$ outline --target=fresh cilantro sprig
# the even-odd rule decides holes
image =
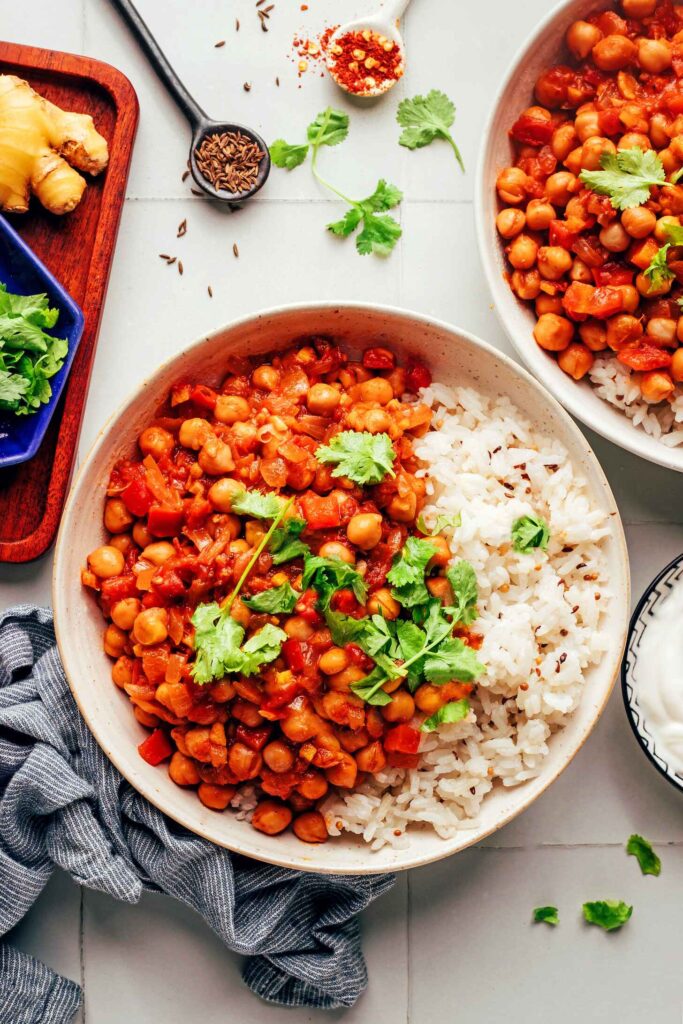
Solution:
[[[550,537],[550,533],[547,523],[541,516],[522,516],[515,520],[512,526],[511,534],[514,550],[519,553],[528,553],[532,550],[538,548],[542,550],[547,550]]]
[[[399,105],[396,116],[399,125],[404,129],[399,139],[399,144],[412,150],[425,147],[438,138],[447,141],[453,149],[457,161],[462,171],[466,172],[460,151],[449,129],[454,123],[456,109],[452,101],[440,90],[432,90],[425,96],[420,95],[405,99]]]
[[[271,159],[278,167],[292,169],[302,164],[311,151],[311,171],[318,182],[350,206],[342,219],[327,224],[328,230],[340,237],[347,237],[361,227],[356,237],[356,248],[361,255],[374,254],[385,256],[389,254],[402,234],[400,224],[386,212],[399,205],[403,197],[402,191],[381,178],[372,194],[364,199],[358,201],[348,197],[321,176],[317,164],[319,151],[322,146],[336,146],[347,138],[349,127],[349,118],[346,113],[328,107],[307,127],[307,144],[289,144],[282,139],[276,140],[270,148]]]
[[[390,437],[385,433],[372,434],[368,432],[342,431],[333,437],[328,445],[319,447],[315,453],[317,460],[322,463],[335,465],[332,477],[347,477],[357,484],[363,485],[374,485],[380,483],[386,475],[396,477],[392,467],[396,456]]]
[[[669,281],[674,279],[675,275],[669,266],[667,260],[667,256],[668,252],[671,247],[671,243],[667,243],[659,249],[644,272],[650,283],[649,291],[658,290]]]
[[[431,537],[439,535],[446,529],[456,529],[461,526],[462,520],[461,513],[449,514],[441,513],[437,515],[433,527],[430,528],[427,524],[423,513],[421,511],[416,522],[417,527],[423,535]]]
[[[46,293],[26,296],[11,294],[0,282],[0,409],[20,415],[30,414],[49,401],[52,395],[50,380],[61,368],[68,351],[68,341],[45,333],[56,325],[59,315],[58,309],[50,307]]]
[[[306,521],[298,518],[291,518],[274,531],[269,546],[269,550],[272,555],[274,565],[281,565],[298,557],[305,557],[311,553],[307,544],[299,539],[307,525]]]
[[[650,842],[638,834],[634,834],[629,837],[626,846],[626,853],[637,858],[642,874],[647,875],[659,876],[661,871],[661,860],[654,850]]]
[[[602,900],[583,903],[583,909],[584,919],[590,924],[596,925],[607,931],[615,930],[623,926],[631,917],[634,908],[621,901],[611,900]]]
[[[272,492],[264,494],[256,490],[245,490],[236,493],[231,500],[231,509],[233,513],[260,519],[273,519],[279,516],[285,505],[285,501]]]
[[[600,159],[601,170],[595,171],[583,170],[579,176],[580,180],[596,193],[609,196],[613,207],[619,210],[624,210],[644,204],[649,200],[651,187],[666,184],[666,173],[660,157],[654,150],[643,151],[636,147],[612,153],[603,153]],[[671,183],[675,183],[680,175],[680,171],[672,176]]]
[[[558,908],[553,906],[544,906],[533,909],[533,921],[536,923],[545,923],[554,926],[559,923],[559,917]]]
[[[394,559],[393,565],[387,575],[388,582],[392,584],[392,595],[405,609],[424,604],[429,600],[429,594],[425,582],[425,576],[427,565],[436,552],[436,546],[430,540],[413,537],[409,537],[400,553]]]
[[[442,724],[451,724],[459,722],[465,719],[469,713],[470,705],[466,698],[444,705],[422,723],[419,730],[426,733],[434,731]]]
[[[296,592],[288,581],[279,586],[263,591],[250,598],[242,598],[243,602],[249,609],[258,613],[277,614],[290,613],[301,595]]]
[[[465,560],[461,560],[448,569],[446,574],[454,595],[454,607],[447,609],[453,616],[454,622],[469,626],[477,617],[478,585],[475,571],[470,563]]]
[[[304,590],[311,587],[318,592],[320,605],[324,610],[329,608],[332,597],[339,589],[350,589],[359,603],[364,604],[367,598],[367,587],[362,577],[354,567],[339,559],[331,559],[320,556],[310,556],[305,559],[302,577],[302,586]]]

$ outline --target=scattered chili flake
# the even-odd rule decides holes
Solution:
[[[404,73],[403,51],[394,41],[369,29],[358,31],[351,31],[335,39],[329,49],[328,69],[337,82],[349,92],[360,95],[372,92],[385,83],[397,81]]]
[[[307,70],[309,61],[325,63],[331,40],[338,27],[337,25],[328,27],[318,38],[309,38],[298,34],[293,37],[292,46],[295,56],[302,59],[297,62],[299,76]],[[305,62],[305,67],[300,66]]]
[[[308,4],[302,4],[300,9],[302,10],[300,11],[306,11],[309,9]]]

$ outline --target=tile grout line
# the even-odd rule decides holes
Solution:
[[[257,207],[263,205],[328,205],[339,205],[339,200],[328,198],[322,197],[278,198],[269,199],[263,198],[257,198],[252,201],[252,205]],[[125,202],[130,203],[160,203],[179,202],[200,203],[207,202],[202,197],[189,195],[167,196],[126,195]],[[404,197],[400,205],[420,205],[473,206],[473,199],[453,199],[445,198],[433,199]]]

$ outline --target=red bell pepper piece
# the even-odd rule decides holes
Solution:
[[[617,354],[617,359],[623,364],[636,371],[647,371],[669,367],[672,361],[672,354],[645,340],[627,343]]]
[[[549,242],[550,246],[560,246],[570,251],[578,236],[576,232],[571,231],[568,227],[565,221],[555,219],[550,222],[549,229]]]
[[[624,297],[622,293],[618,288],[610,286],[601,286],[596,289],[588,305],[588,311],[589,315],[597,318],[607,318],[617,313],[621,312],[624,308]]]
[[[294,672],[302,673],[306,667],[307,663],[306,654],[306,649],[309,645],[304,642],[293,639],[287,639],[282,645],[282,653],[286,661],[289,668]]]
[[[418,767],[419,761],[419,754],[405,754],[394,751],[387,751],[387,762],[389,766],[393,767],[414,769]]]
[[[592,268],[592,275],[595,283],[598,287],[606,285],[617,286],[628,285],[632,285],[634,271],[615,262],[609,262],[601,267]]]
[[[373,660],[355,643],[348,643],[345,648],[351,662],[355,666],[362,669],[367,672],[371,671],[373,667]]]
[[[419,749],[421,734],[417,729],[405,724],[400,724],[389,730],[383,740],[384,745],[386,752],[396,752],[406,754],[416,754]]]
[[[241,724],[236,728],[236,738],[255,751],[260,751],[264,747],[268,740],[271,733],[270,727],[266,726],[259,728],[248,728]]]
[[[318,595],[315,590],[309,589],[303,593],[301,597],[296,603],[295,610],[299,616],[312,626],[320,626],[324,620],[316,608],[318,600]]]
[[[147,514],[153,501],[153,497],[145,481],[142,477],[138,477],[130,482],[121,493],[121,498],[131,514],[137,516],[143,516]]]
[[[339,526],[341,521],[339,500],[333,496],[319,496],[308,492],[299,500],[309,529],[318,530],[331,529]]]
[[[190,396],[192,402],[201,408],[211,411],[215,409],[217,398],[217,393],[211,388],[202,384],[198,384],[193,387]]]
[[[406,386],[408,391],[415,393],[421,388],[429,387],[432,381],[432,376],[430,371],[422,362],[415,360],[409,360],[406,367]]]
[[[620,132],[622,127],[619,115],[619,110],[616,108],[609,108],[598,113],[598,121],[602,135],[615,135]]]
[[[130,573],[121,576],[108,578],[101,581],[101,595],[103,600],[113,604],[122,599],[138,596],[137,584],[135,575]]]
[[[394,370],[396,362],[394,353],[385,348],[379,347],[365,349],[362,360],[363,365],[366,369],[381,370]]]
[[[334,611],[342,612],[344,614],[351,615],[359,609],[360,605],[352,591],[348,589],[341,589],[334,594],[331,601],[331,606]]]
[[[173,751],[173,747],[166,733],[161,729],[155,729],[138,747],[139,754],[149,764],[155,766],[171,757]]]
[[[528,114],[523,114],[513,125],[509,134],[517,141],[534,146],[542,146],[550,143],[554,130],[554,126],[551,120],[533,116]]]
[[[151,535],[157,537],[166,537],[178,534],[181,528],[183,521],[183,510],[168,509],[160,505],[152,505],[148,513],[147,528]]]

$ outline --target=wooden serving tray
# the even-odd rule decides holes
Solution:
[[[56,410],[40,450],[31,461],[0,472],[0,562],[24,562],[42,555],[54,541],[69,483],[79,435],[126,186],[138,118],[138,101],[130,81],[116,69],[93,59],[0,41],[0,73],[15,74],[27,80],[39,93],[63,108],[92,114],[98,131],[109,141],[110,163],[103,175],[89,180],[83,199],[75,211],[60,218],[49,214],[33,199],[29,213],[9,218],[18,232],[82,308],[85,318],[84,332],[62,400]]]

